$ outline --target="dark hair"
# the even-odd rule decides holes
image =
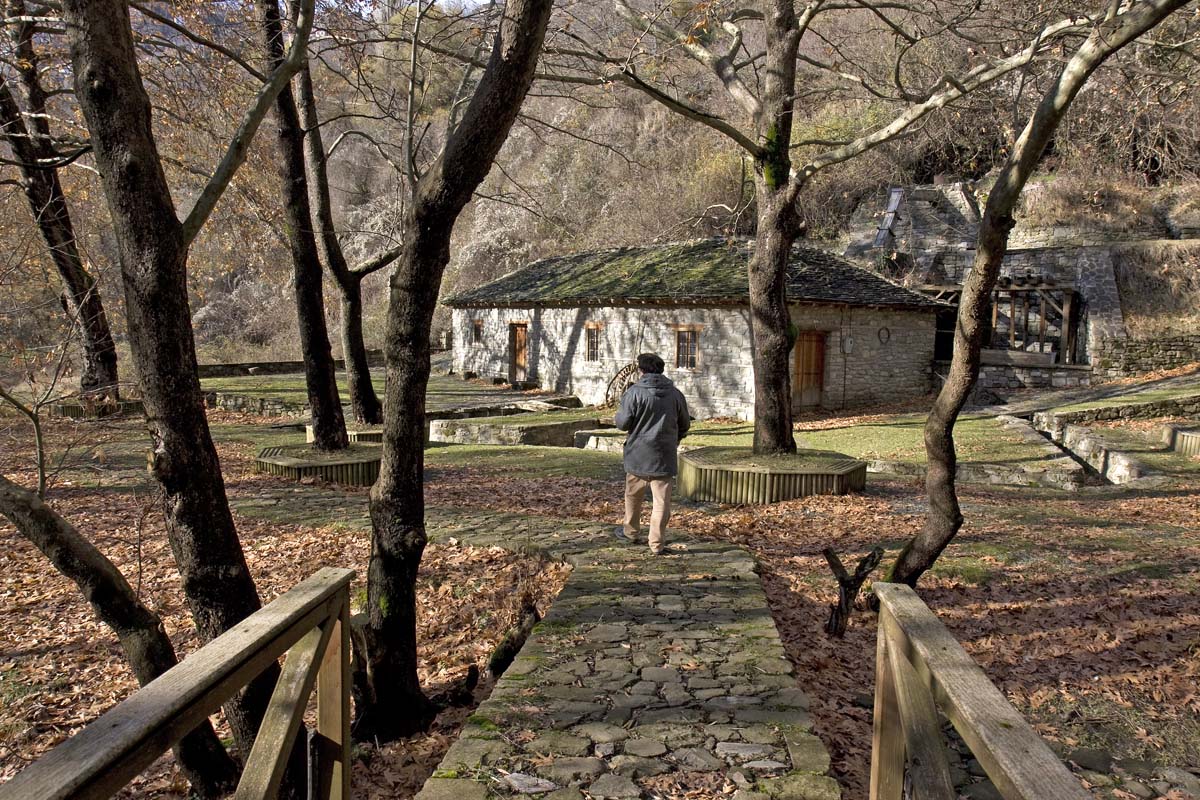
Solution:
[[[665,367],[665,363],[657,354],[651,353],[644,353],[637,356],[637,365],[639,370],[644,373],[651,374],[663,374]]]

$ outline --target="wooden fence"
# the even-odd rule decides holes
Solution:
[[[250,753],[236,793],[237,800],[274,797],[315,685],[318,706],[313,772],[317,778],[309,796],[323,800],[349,800],[350,735],[349,670],[349,585],[354,573],[346,569],[323,568],[141,689],[0,787],[0,800],[77,800],[109,798],[286,652],[283,670]]]
[[[953,800],[958,796],[951,781],[937,708],[942,709],[1005,800],[1090,800],[1077,779],[997,689],[956,640],[908,585],[876,583],[873,589],[881,604],[877,645],[875,712],[870,792],[870,800]]]

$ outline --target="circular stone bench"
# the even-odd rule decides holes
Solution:
[[[867,463],[832,451],[801,450],[794,454],[755,456],[750,447],[703,447],[680,454],[678,484],[680,495],[691,500],[736,504],[765,504],[818,494],[844,494],[865,489]]]
[[[306,445],[291,445],[264,448],[257,457],[254,468],[258,472],[298,480],[305,478],[318,478],[343,485],[372,486],[379,474],[382,451],[382,446],[367,444],[353,444],[348,449],[337,451],[318,451]]]

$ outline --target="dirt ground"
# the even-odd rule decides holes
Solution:
[[[1154,491],[1099,487],[1073,493],[1050,490],[961,487],[967,524],[922,587],[922,595],[1015,705],[1056,745],[1100,747],[1116,755],[1195,769],[1200,759],[1200,484],[1179,481]],[[816,731],[828,745],[847,800],[866,797],[875,629],[871,613],[856,612],[845,640],[831,640],[821,630],[837,587],[819,551],[830,544],[849,562],[882,544],[891,558],[922,523],[923,493],[919,483],[871,478],[862,496],[811,498],[760,508],[678,505],[671,526],[682,533],[737,541],[757,554],[774,616],[802,686],[813,696]],[[0,529],[0,780],[61,740],[135,688],[114,641],[78,596],[9,525]],[[159,612],[181,653],[195,647],[151,487],[137,466],[136,426],[55,424],[50,430],[55,447],[78,456],[56,481],[49,499],[112,558]],[[527,587],[548,604],[565,578],[565,568],[505,553],[443,544],[427,549],[420,586],[422,678],[430,686],[447,683],[482,661],[515,617],[519,592]],[[514,467],[512,458],[489,461],[484,447],[467,459],[447,460],[430,472],[427,495],[430,506],[491,508],[565,518],[616,520],[620,495],[618,454],[575,475],[553,463],[555,454]],[[367,537],[337,527],[239,520],[243,543],[265,600],[325,563],[365,568]],[[454,711],[423,738],[382,748],[364,747],[354,776],[362,797],[408,797],[435,766],[466,711]],[[28,446],[16,421],[0,420],[0,470],[28,483]],[[253,445],[229,438],[219,445],[231,492],[253,491],[256,481],[244,478]],[[134,788],[138,796],[163,796],[181,787],[165,762]],[[225,414],[213,418],[221,426],[264,422]]]

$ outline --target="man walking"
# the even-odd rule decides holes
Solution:
[[[651,489],[653,504],[648,541],[651,552],[656,555],[663,553],[665,529],[670,516],[671,480],[677,473],[677,446],[689,429],[690,421],[686,400],[670,379],[663,375],[665,363],[657,354],[645,353],[638,356],[637,363],[641,378],[623,394],[615,419],[616,427],[629,433],[624,445],[624,465],[626,473],[624,526],[617,531],[618,536],[631,541],[639,539],[641,508],[646,488]]]

